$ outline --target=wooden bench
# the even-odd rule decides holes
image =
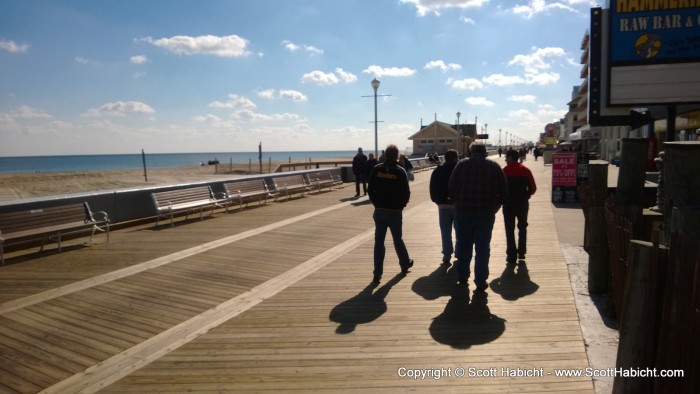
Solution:
[[[34,241],[41,239],[42,243],[40,251],[43,251],[46,240],[57,240],[59,254],[62,250],[62,236],[83,231],[91,230],[90,241],[94,235],[95,231],[105,231],[107,235],[107,241],[109,241],[109,218],[105,211],[92,212],[87,202],[57,206],[4,213],[0,213],[0,264],[4,264],[4,247],[8,245]]]
[[[330,171],[320,171],[316,172],[308,173],[307,176],[310,184],[318,188],[319,193],[323,187],[328,187],[330,191],[333,187],[342,185],[343,182],[339,175],[335,175]]]
[[[301,175],[291,175],[276,177],[273,178],[274,188],[275,192],[280,193],[284,193],[288,200],[294,193],[299,193],[303,196],[305,192],[313,190],[313,186],[307,182],[304,176],[300,174]]]
[[[253,180],[248,180],[226,183],[224,185],[227,201],[226,209],[228,213],[228,206],[234,202],[238,203],[241,210],[251,202],[258,201],[260,205],[265,203],[269,197],[277,198],[279,192],[269,191],[264,179],[251,179]]]
[[[203,212],[205,208],[211,208],[212,212],[217,208],[224,208],[227,200],[223,194],[218,195],[213,193],[210,186],[198,186],[175,190],[151,193],[152,198],[157,215],[157,219],[155,225],[157,227],[160,219],[166,217],[170,218],[171,227],[174,227],[174,215],[177,213],[186,212],[186,220],[191,212],[199,210],[201,221],[203,218]]]

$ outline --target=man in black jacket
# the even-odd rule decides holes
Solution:
[[[364,173],[366,163],[368,159],[364,154],[362,148],[358,148],[358,152],[354,157],[352,163],[352,168],[355,179],[356,189],[356,193],[355,197],[360,197],[360,183],[363,187],[363,191],[366,196],[367,192],[367,188],[366,179]]]
[[[383,265],[385,254],[385,248],[384,244],[387,228],[391,231],[394,245],[401,268],[401,272],[405,274],[413,265],[413,261],[409,255],[402,237],[402,211],[409,201],[410,195],[410,190],[406,172],[398,163],[399,151],[395,145],[389,145],[385,151],[385,161],[373,167],[369,179],[368,191],[370,200],[375,208],[373,216],[375,223],[374,268],[373,284],[379,284],[383,273]]]
[[[443,263],[447,265],[450,264],[452,254],[454,253],[454,247],[452,233],[454,225],[455,209],[449,198],[448,188],[450,176],[458,161],[458,154],[456,150],[449,149],[444,155],[445,162],[434,169],[431,175],[430,182],[430,199],[438,205],[439,221],[439,225],[441,233],[442,245]]]

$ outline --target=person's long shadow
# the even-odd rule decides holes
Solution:
[[[450,296],[457,279],[453,272],[453,268],[448,264],[442,264],[427,276],[421,277],[415,280],[412,286],[413,291],[427,300],[434,300],[444,296]]]
[[[492,291],[501,295],[502,298],[509,301],[514,301],[522,297],[530,295],[534,293],[539,289],[539,285],[531,281],[527,267],[524,263],[517,266],[517,272],[514,264],[508,264],[499,278],[494,279],[490,284]]]
[[[392,287],[405,277],[405,274],[397,274],[374,292],[373,291],[378,285],[371,284],[364,288],[361,292],[349,299],[340,303],[333,308],[329,315],[329,320],[340,324],[336,329],[336,334],[347,334],[353,332],[358,324],[365,324],[374,321],[387,311],[387,306],[385,299]]]
[[[505,330],[505,320],[491,313],[487,305],[488,293],[475,291],[470,302],[469,288],[465,286],[457,286],[446,306],[444,312],[435,318],[429,328],[432,337],[439,343],[445,344],[457,349],[467,349],[474,345],[488,343],[499,337]]]

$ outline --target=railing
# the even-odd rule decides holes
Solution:
[[[311,169],[318,169],[322,167],[336,167],[344,165],[352,165],[352,160],[344,160],[342,161],[331,161],[307,162],[285,163],[278,165],[274,172],[296,171],[297,168],[306,170]]]

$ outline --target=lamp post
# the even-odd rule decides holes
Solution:
[[[374,91],[374,123],[375,151],[375,157],[379,159],[378,150],[378,136],[377,103],[377,91],[380,85],[380,81],[375,78],[371,81],[371,85]]]
[[[459,111],[456,113],[457,119],[457,129],[461,139],[462,139],[462,155],[464,155],[464,137],[461,131],[460,124],[460,118],[461,114]]]

